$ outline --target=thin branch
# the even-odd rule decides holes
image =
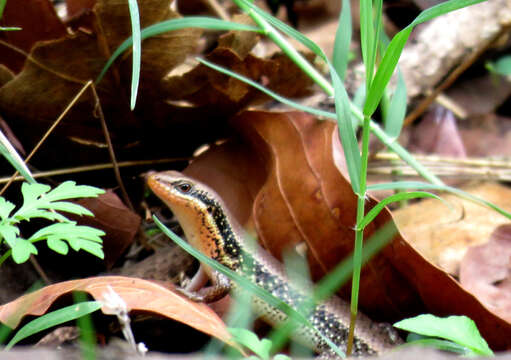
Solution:
[[[80,90],[74,98],[69,103],[64,110],[52,125],[46,132],[30,153],[24,161],[26,165],[38,150],[48,137],[67,114],[89,86],[91,86],[93,83],[90,79]],[[16,171],[11,177],[11,180],[7,182],[4,186],[0,191],[0,197],[14,180],[20,172]]]
[[[40,178],[86,172],[104,170],[113,168],[113,163],[104,163],[102,164],[98,164],[59,169],[44,171],[33,173],[33,178]],[[180,158],[169,158],[149,160],[141,160],[120,162],[117,164],[119,168],[126,167],[144,166],[162,164],[176,162],[188,161],[192,159],[185,157]],[[11,180],[11,177],[0,178],[0,184],[5,183]],[[23,177],[18,175],[12,181],[24,181]]]
[[[110,137],[109,132],[104,116],[100,102],[100,100],[94,85],[92,85],[91,88],[92,93],[95,100],[95,111],[97,111],[108,148],[109,153],[113,166],[114,173],[118,184],[122,194],[124,200],[127,206],[134,212],[134,209],[121,177],[119,167],[116,158],[112,142]]]

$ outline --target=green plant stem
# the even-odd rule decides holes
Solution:
[[[334,96],[334,88],[315,68],[311,66],[307,60],[303,58],[300,54],[279,32],[257,13],[252,10],[249,6],[238,0],[233,1],[250,16],[259,27],[263,29],[264,33],[282,49],[286,55],[321,87],[328,96]],[[370,119],[370,129],[383,143],[392,148],[395,153],[414,168],[423,178],[432,183],[438,185],[443,185],[443,182],[433,174],[429,172],[426,168],[413,158],[413,156],[409,153],[392,138],[387,135],[375,122]],[[359,122],[363,124],[364,116],[358,107],[350,101],[350,109],[352,113]]]
[[[416,170],[418,174],[428,181],[438,186],[445,186],[441,179],[432,173],[417,160],[393,138],[389,137],[378,124],[371,120],[370,125],[371,132],[377,137],[403,160]],[[363,116],[360,110],[351,102],[351,108],[352,112],[359,121],[362,122]]]
[[[334,96],[334,89],[332,85],[305,59],[299,53],[277,30],[258,14],[242,2],[235,0],[236,4],[245,11],[273,42],[283,50],[290,59],[294,62],[326,92],[330,96]]]
[[[358,309],[358,298],[360,278],[362,263],[362,256],[363,244],[364,228],[360,226],[364,218],[365,212],[365,207],[367,176],[367,172],[369,153],[369,146],[370,124],[371,120],[369,116],[364,116],[362,138],[362,151],[360,177],[360,190],[357,202],[357,215],[356,222],[357,222],[354,247],[352,285],[350,311],[351,309],[349,333],[347,348],[347,355],[348,357],[351,353],[354,337],[354,331]]]
[[[0,258],[0,267],[5,261],[11,254],[12,250],[10,249],[6,251]]]

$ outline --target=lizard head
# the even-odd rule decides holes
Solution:
[[[229,267],[230,259],[240,252],[236,242],[236,236],[225,207],[216,192],[207,186],[174,170],[148,174],[147,182],[152,191],[171,209],[182,227],[188,241],[193,246],[208,256],[217,260]]]

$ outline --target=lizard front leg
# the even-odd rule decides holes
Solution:
[[[212,286],[205,287],[198,289],[198,284],[203,281],[203,278],[206,273],[201,265],[200,269],[192,279],[189,285],[184,288],[177,288],[178,291],[190,299],[197,302],[211,303],[219,300],[226,296],[231,291],[231,280],[226,276],[216,271],[212,271],[211,274],[210,279],[213,284]]]

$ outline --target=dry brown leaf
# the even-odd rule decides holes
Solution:
[[[2,64],[0,64],[0,87],[4,85],[6,83],[14,78],[14,74],[9,68]]]
[[[96,0],[66,0],[66,6],[68,17],[71,17],[78,16],[82,13],[86,11],[91,10],[96,2]]]
[[[400,230],[412,246],[431,262],[451,274],[458,275],[460,261],[469,247],[485,243],[489,239],[491,234],[498,226],[508,223],[508,219],[492,210],[467,200],[448,194],[443,194],[442,198],[455,207],[451,209],[443,203],[430,199],[419,202],[393,212],[394,218]],[[462,190],[491,202],[507,211],[511,211],[511,191],[508,187],[493,183],[483,183],[462,188]]]
[[[91,34],[80,31],[53,41],[41,42],[34,46],[21,73],[0,88],[0,109],[12,126],[15,133],[23,132],[25,146],[31,149],[40,138],[86,82],[96,78],[112,53],[121,42],[131,35],[131,23],[126,0],[103,0],[97,2],[93,11],[88,14],[88,22],[94,25]],[[95,116],[94,103],[88,90],[80,99],[54,133],[39,155],[43,160],[45,154],[53,167],[81,160],[90,163],[96,155],[96,161],[104,160],[104,149],[91,146],[85,147],[84,142],[104,143],[104,138],[99,121]],[[164,104],[155,100],[155,95],[159,99],[161,78],[169,71],[182,62],[189,53],[195,50],[201,30],[197,29],[182,29],[153,37],[143,42],[141,72],[138,105],[166,109]],[[139,130],[144,125],[129,109],[129,93],[131,78],[131,53],[120,58],[97,88],[114,143],[118,150],[139,140],[144,133]],[[142,28],[160,21],[179,17],[169,9],[170,0],[148,0],[140,4],[140,19]],[[71,137],[80,139],[80,143],[72,141]],[[147,144],[155,145],[162,142],[154,141]]]
[[[228,131],[226,119],[253,102],[269,99],[245,84],[202,66],[182,75],[186,57],[198,49],[200,29],[183,29],[145,39],[142,44],[142,64],[137,106],[134,112],[129,110],[131,79],[131,54],[129,50],[120,57],[99,84],[97,89],[116,153],[119,158],[150,158],[188,155],[200,145],[225,137]],[[75,31],[57,40],[35,44],[20,74],[0,88],[0,111],[16,134],[23,133],[23,145],[28,149],[32,148],[78,92],[85,82],[96,78],[114,49],[132,33],[127,0],[98,0],[92,11],[79,13],[87,5],[80,1],[71,2],[77,15],[72,24]],[[105,161],[105,141],[90,92],[86,91],[36,155],[38,168],[58,167]],[[279,56],[269,60],[262,59],[246,54],[259,37],[253,32],[231,32],[220,38],[218,47],[207,57],[211,60],[226,66],[264,84],[286,96],[307,94],[311,81],[288,58]],[[148,0],[140,3],[140,19],[142,27],[180,16],[170,10],[170,0]]]
[[[467,251],[460,265],[460,283],[468,290],[472,293],[492,311],[511,323],[511,278],[510,274],[511,256],[511,224],[506,224],[498,227],[493,233],[489,241],[485,244],[470,247]]]
[[[166,78],[163,83],[163,93],[171,100],[186,100],[196,106],[203,106],[207,104],[213,104],[221,110],[228,108],[240,109],[252,102],[269,99],[268,97],[249,85],[203,65],[199,64],[186,73]],[[256,57],[251,54],[243,55],[246,50],[239,45],[237,49],[219,46],[207,55],[207,60],[249,78],[286,97],[295,97],[309,94],[312,82],[305,74],[284,55],[279,54],[268,60]],[[229,41],[230,45],[239,42]]]
[[[103,238],[103,245],[105,256],[105,266],[109,269],[113,266],[118,259],[132,243],[141,223],[141,217],[127,208],[113,191],[108,190],[105,194],[100,195],[96,198],[91,198],[81,199],[76,202],[90,210],[94,215],[94,217],[73,217],[81,224],[91,226],[103,230],[106,234]]]
[[[23,29],[19,31],[0,31],[0,39],[23,51],[28,52],[37,41],[56,39],[66,35],[66,28],[57,15],[54,8],[53,3],[49,0],[27,0],[25,1],[8,1],[4,10],[0,25],[3,26],[15,26]],[[13,71],[19,73],[26,59],[23,55],[7,46],[0,44],[0,63],[5,65]]]
[[[208,184],[213,187],[226,203],[229,204],[229,209],[236,218],[240,224],[247,225],[251,218],[253,201],[265,179],[265,171],[262,164],[256,155],[251,152],[240,142],[231,140],[219,146],[212,146],[205,152],[195,160],[184,171],[184,173]]]
[[[325,121],[321,122],[301,113],[244,112],[233,119],[233,123],[241,132],[248,156],[243,162],[244,154],[232,153],[233,149],[208,154],[208,161],[196,161],[192,166],[194,173],[208,174],[214,178],[216,164],[232,163],[230,167],[225,165],[224,169],[231,169],[230,174],[224,171],[222,188],[228,188],[231,182],[236,183],[239,176],[245,174],[252,164],[258,169],[258,176],[265,179],[254,201],[252,213],[258,232],[259,239],[276,257],[281,249],[302,242],[308,243],[312,271],[317,279],[351,253],[353,238],[353,227],[355,223],[356,199],[348,182],[341,175],[334,162],[332,140],[337,137],[335,124]],[[428,312],[441,316],[456,314],[464,314],[474,319],[483,335],[495,350],[511,348],[511,325],[489,311],[471,294],[467,292],[447,274],[427,261],[399,235],[367,264],[363,270],[361,285],[361,307],[374,318],[393,320]],[[375,229],[392,220],[389,212],[385,209],[368,229],[366,240]],[[243,164],[242,171],[235,171],[237,164]],[[255,188],[260,181],[248,181]],[[374,206],[375,200],[369,200],[368,207]],[[203,176],[202,180],[208,182],[207,176]]]
[[[130,311],[145,311],[154,313],[183,323],[209,335],[213,336],[226,343],[235,346],[223,322],[207,305],[191,301],[153,282],[141,279],[117,276],[105,276],[68,281],[48,286],[19,298],[7,304],[0,306],[0,321],[11,328],[16,328],[24,316],[31,315],[39,316],[44,314],[57,298],[72,291],[83,291],[88,293],[98,301],[105,301],[104,296],[112,290],[123,299]],[[115,315],[105,304],[101,309],[104,314]]]

